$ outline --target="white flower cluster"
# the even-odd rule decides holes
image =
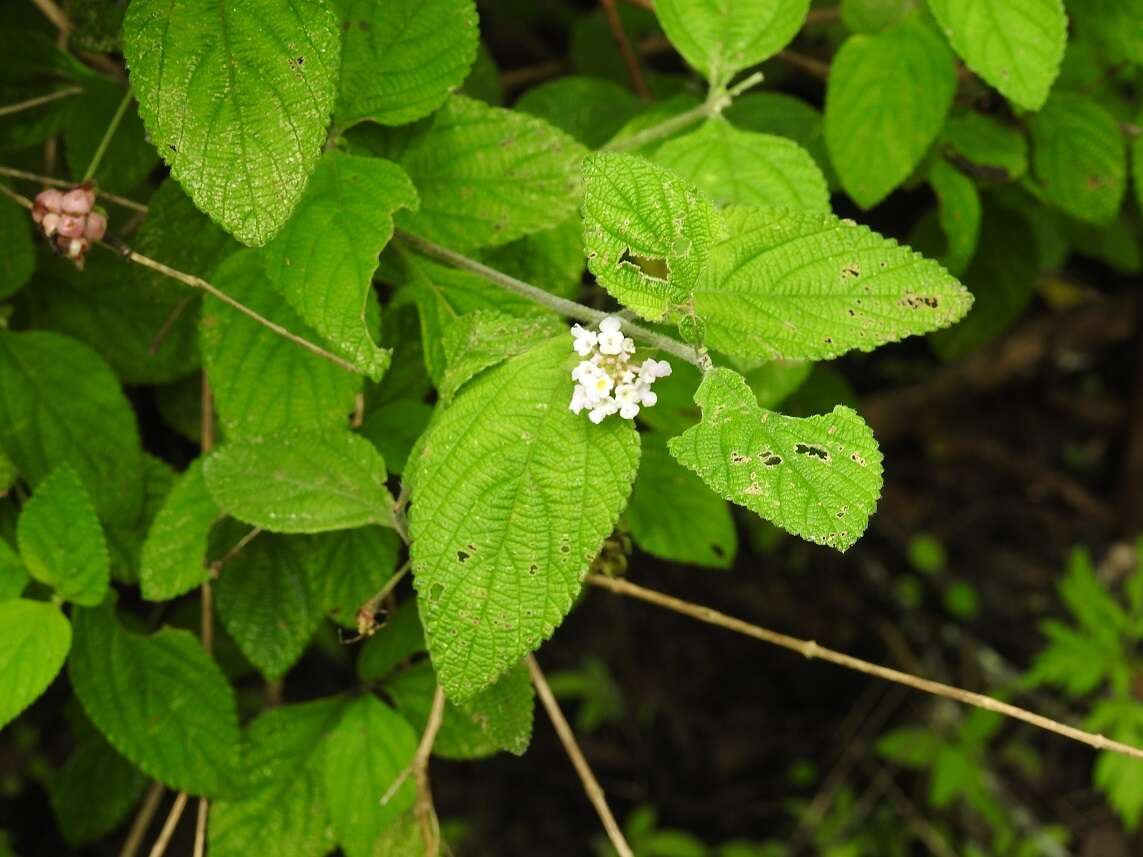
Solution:
[[[569,408],[577,415],[586,409],[590,420],[598,425],[608,416],[617,413],[624,419],[634,419],[642,407],[652,407],[658,400],[651,387],[656,380],[671,375],[671,365],[666,361],[648,358],[638,366],[631,361],[636,348],[632,339],[623,335],[620,318],[609,316],[600,320],[598,332],[575,324],[571,330],[574,351],[585,359],[572,370],[571,377],[576,382]]]

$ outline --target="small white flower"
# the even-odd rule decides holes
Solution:
[[[596,363],[589,361],[581,361],[572,371],[571,376],[574,381],[581,384],[585,384],[602,373],[601,369]]]
[[[601,354],[614,356],[623,353],[623,349],[624,337],[620,331],[601,331],[598,336],[598,347]]]
[[[621,384],[616,389],[614,397],[619,406],[619,413],[622,418],[627,419],[634,419],[640,410],[639,401],[641,397],[638,387],[632,384]]]
[[[578,414],[591,405],[587,391],[582,385],[578,384],[574,387],[573,396],[569,408],[573,413]]]
[[[618,333],[621,328],[621,320],[616,316],[608,316],[599,321],[599,328],[601,332]]]
[[[574,339],[573,348],[577,354],[585,357],[591,354],[595,347],[597,342],[597,334],[594,332],[577,324],[572,327],[571,332]]]
[[[604,373],[601,373],[588,381],[585,386],[589,394],[601,398],[608,396],[614,387],[614,381],[610,376]]]
[[[651,389],[649,385],[644,384],[639,386],[639,396],[640,404],[644,407],[653,407],[657,402],[657,394]]]
[[[622,344],[622,349],[625,355],[630,355],[634,353],[635,349],[635,344],[633,339],[629,337],[624,337]]]
[[[615,413],[620,409],[614,399],[609,396],[601,399],[589,413],[589,418],[593,423],[597,424],[601,423],[603,419]]]

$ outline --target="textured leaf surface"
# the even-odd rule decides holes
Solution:
[[[861,537],[875,508],[882,485],[882,456],[869,428],[854,411],[838,405],[830,414],[805,418],[789,417],[759,408],[744,378],[731,370],[719,368],[707,374],[694,397],[704,413],[700,423],[669,442],[670,452],[679,462],[696,472],[718,495],[744,506],[785,530],[806,539],[844,551]]]
[[[413,485],[411,522],[413,570],[429,650],[441,684],[453,700],[464,700],[480,691],[553,632],[570,608],[589,565],[618,518],[629,493],[638,460],[638,438],[632,427],[613,420],[597,426],[569,411],[571,352],[563,335],[539,345],[475,379],[432,426],[420,448]]]
[[[263,713],[249,725],[246,738],[247,789],[240,798],[219,800],[211,804],[208,847],[212,857],[245,857],[257,853],[275,854],[279,857],[322,857],[334,848],[334,841],[321,787],[320,766],[322,743],[336,724],[346,702],[340,696],[310,702],[282,706]]]
[[[150,601],[167,601],[187,592],[206,580],[208,576],[206,556],[210,531],[222,514],[207,490],[202,473],[202,459],[196,459],[178,479],[160,508],[143,544],[140,571],[140,581],[143,598]]]
[[[712,245],[724,232],[718,211],[699,191],[670,172],[635,155],[593,155],[584,162],[585,189],[583,210],[585,244],[589,270],[608,291],[629,308],[649,319],[662,319],[671,307],[684,301],[703,268]]]
[[[513,109],[541,118],[567,133],[589,148],[598,148],[612,138],[625,124],[643,109],[644,103],[628,88],[606,79],[573,75],[561,77],[530,88],[515,102]]]
[[[1019,179],[1028,169],[1028,145],[1023,133],[1016,128],[1003,124],[993,117],[977,113],[950,116],[942,132],[942,143],[954,159],[959,158],[979,169],[988,171],[981,174],[981,178],[1007,180]]]
[[[716,245],[691,297],[694,313],[705,322],[707,345],[728,354],[755,359],[828,359],[853,349],[870,350],[879,345],[946,326],[963,316],[972,304],[970,294],[938,264],[864,227],[828,215],[753,208],[730,209],[724,214],[731,237]]]
[[[416,749],[418,737],[403,717],[371,695],[364,695],[350,702],[336,728],[327,736],[322,761],[323,792],[337,839],[348,857],[373,857],[375,845],[387,825],[413,805],[415,791],[412,778],[407,778],[384,805],[381,800],[411,761]]]
[[[127,632],[119,625],[113,605],[106,603],[102,607],[77,610],[74,615],[75,640],[69,664],[69,675],[74,689],[89,718],[120,753],[152,777],[173,788],[196,794],[213,796],[235,791],[238,785],[239,734],[234,693],[220,669],[193,634],[168,627],[149,637]]]
[[[22,508],[18,526],[18,538],[20,554],[28,571],[33,578],[52,587],[59,598],[77,604],[91,606],[101,602],[109,587],[110,565],[106,541],[90,497],[73,469],[65,464],[58,468],[38,485],[33,495]]]
[[[304,537],[262,534],[249,543],[243,550],[228,561],[216,587],[218,614],[224,626],[246,658],[270,680],[280,678],[298,660],[323,617],[322,593],[316,584],[307,553],[313,548]]]
[[[334,5],[343,26],[340,85],[335,114],[336,123],[343,127],[366,118],[387,125],[402,125],[424,117],[441,105],[450,91],[460,86],[476,58],[478,39],[477,14],[473,0],[389,0],[382,4],[372,0],[335,0]]]
[[[320,154],[335,97],[340,41],[336,17],[323,0],[298,4],[284,0],[134,0],[123,23],[124,51],[140,111],[151,140],[196,204],[245,244],[265,244],[289,217]]]
[[[0,538],[0,601],[19,597],[26,587],[29,579],[26,571],[19,557],[6,541]]]
[[[959,0],[929,0],[928,5],[956,51],[969,67],[1017,105],[1035,111],[1043,104],[1056,77],[1064,54],[1068,23],[1062,0],[978,0],[974,2]]]
[[[0,298],[5,298],[15,293],[28,281],[35,269],[36,263],[31,230],[27,213],[12,201],[5,198],[0,201],[0,245],[6,249],[0,258]]]
[[[809,0],[657,0],[655,9],[664,30],[672,43],[689,63],[716,84],[724,83],[736,73],[775,54],[793,39],[805,20],[809,5]]]
[[[393,212],[402,207],[417,207],[417,194],[404,172],[390,161],[330,151],[321,159],[293,216],[265,251],[268,274],[300,316],[364,372],[377,380],[388,366],[389,354],[374,343],[367,324],[369,312],[375,313],[372,283],[378,255],[393,233]]]
[[[732,518],[724,500],[709,489],[692,473],[672,459],[667,450],[665,436],[650,433],[642,435],[642,458],[626,515],[634,542],[645,552],[666,560],[704,567],[727,568],[733,563],[737,547],[737,536]]]
[[[210,456],[203,467],[207,489],[221,509],[241,521],[273,532],[294,533],[316,532],[357,527],[372,523],[391,527],[393,500],[385,484],[386,474],[383,459],[366,439],[347,432],[288,431],[269,436],[225,444]]]
[[[1077,94],[1063,93],[1051,97],[1041,111],[1031,118],[1032,160],[1034,171],[1049,201],[1064,212],[1081,220],[1099,225],[1108,225],[1118,214],[1126,190],[1127,172],[1126,142],[1115,117],[1091,98]]]
[[[722,115],[737,128],[758,133],[775,135],[788,138],[796,142],[812,155],[819,168],[825,172],[832,186],[837,184],[836,177],[832,175],[832,167],[825,142],[823,116],[819,109],[803,100],[789,94],[777,92],[749,92],[737,98]]]
[[[980,196],[975,183],[967,176],[941,157],[933,160],[929,173],[929,181],[938,199],[938,214],[940,223],[947,240],[947,247],[942,262],[956,276],[962,275],[976,250],[983,214]]]
[[[48,603],[17,598],[0,602],[0,727],[7,725],[45,690],[59,672],[67,655],[72,637],[71,627],[59,609]]]
[[[25,478],[35,485],[60,464],[70,464],[89,490],[102,520],[133,520],[140,510],[143,461],[134,413],[108,366],[89,348],[67,337],[45,332],[0,333],[0,444]]]
[[[399,159],[420,194],[420,210],[398,214],[398,223],[410,231],[458,250],[508,243],[527,234],[558,226],[574,213],[580,194],[579,164],[585,150],[574,139],[538,118],[494,107],[460,95],[451,97],[432,120],[432,125],[407,148]]]
[[[825,110],[825,136],[831,159],[845,191],[863,208],[873,207],[908,178],[937,136],[949,110],[956,87],[956,74],[952,55],[937,35],[917,21],[908,21],[874,36],[855,35],[848,39],[833,59],[827,90]]]
[[[519,318],[492,311],[477,311],[463,315],[451,322],[445,330],[442,343],[447,366],[437,388],[445,402],[449,401],[466,382],[483,370],[528,349],[534,345],[564,330],[563,324],[551,316],[538,316]]]
[[[312,560],[315,565],[313,572],[317,588],[322,592],[321,599],[332,619],[347,628],[356,628],[356,610],[386,583],[395,571],[399,539],[394,531],[372,526],[326,533],[316,537],[317,547]]]
[[[217,299],[205,299],[200,330],[201,351],[215,401],[219,420],[228,440],[259,436],[291,428],[332,429],[346,425],[361,385],[361,377],[302,348]],[[213,282],[227,294],[294,333],[314,343],[320,341],[272,287],[259,252],[247,250],[230,256],[218,269]]]

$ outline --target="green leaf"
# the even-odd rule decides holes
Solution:
[[[714,86],[723,85],[738,72],[774,55],[791,41],[801,27],[808,12],[809,0],[656,0],[655,11],[669,39],[691,66],[703,73]]]
[[[829,152],[843,188],[858,205],[867,209],[877,204],[908,178],[938,135],[948,113],[956,87],[956,73],[953,58],[938,35],[913,19],[873,36],[856,35],[849,38],[834,57],[828,83],[825,108],[825,135]]]
[[[773,92],[750,92],[738,96],[722,115],[737,128],[758,133],[775,135],[788,138],[796,142],[812,155],[819,168],[823,171],[832,186],[837,184],[825,143],[823,115],[817,108],[802,99],[785,93]]]
[[[112,580],[133,584],[139,581],[143,547],[147,533],[167,496],[173,488],[177,475],[173,468],[157,457],[144,452],[143,459],[144,464],[141,489],[143,496],[142,505],[137,515],[131,520],[109,522],[105,530],[110,554]]]
[[[123,24],[123,49],[147,133],[175,176],[199,207],[244,243],[259,245],[270,239],[290,216],[321,153],[335,97],[340,44],[337,19],[324,0],[296,4],[286,0],[250,0],[239,5],[219,0],[188,0],[176,4],[160,0],[132,0]]]
[[[723,213],[730,237],[716,245],[690,297],[688,308],[705,324],[705,342],[710,348],[747,359],[828,359],[854,349],[867,351],[886,343],[946,326],[960,319],[971,306],[971,295],[939,265],[865,227],[829,215],[756,208],[736,208]]]
[[[285,431],[274,435],[224,444],[207,459],[203,469],[207,488],[219,507],[237,519],[272,532],[309,533],[371,525],[393,526],[393,499],[385,485],[386,475],[383,459],[366,439],[348,432]]]
[[[99,80],[86,84],[83,95],[68,100],[63,137],[68,169],[77,184],[83,177],[127,91],[126,86],[118,82]],[[100,162],[93,179],[99,189],[129,194],[157,165],[159,159],[154,147],[148,143],[136,106],[132,103],[126,108]]]
[[[667,170],[636,156],[615,153],[589,156],[584,163],[585,190],[583,207],[585,246],[589,270],[608,291],[629,308],[651,320],[662,319],[673,306],[683,302],[702,271],[713,243],[725,233],[718,210],[696,189]]]
[[[1143,818],[1143,765],[1138,760],[1116,753],[1104,751],[1098,754],[1093,775],[1094,784],[1104,792],[1128,831],[1134,832]],[[1137,747],[1143,744],[1143,708],[1136,699],[1106,699],[1099,702],[1085,726],[1090,730],[1097,730],[1113,739]]]
[[[443,401],[448,403],[465,383],[482,371],[530,348],[538,343],[564,331],[563,323],[548,315],[519,318],[492,311],[477,311],[460,316],[445,328],[442,342],[446,363],[446,368],[437,387]]]
[[[883,735],[877,742],[877,754],[883,758],[912,769],[925,769],[932,765],[941,747],[941,738],[927,727],[906,726],[895,729]]]
[[[381,801],[411,761],[419,739],[405,719],[371,695],[364,695],[349,703],[338,725],[327,737],[322,762],[323,793],[337,840],[348,857],[374,857],[376,843],[387,825],[413,805],[415,792],[412,777],[407,778],[385,804]]]
[[[1021,130],[1011,127],[988,115],[973,112],[950,116],[943,129],[941,141],[953,161],[961,167],[963,161],[972,166],[982,179],[1008,181],[1018,179],[1026,173],[1028,164],[1028,144]]]
[[[1076,619],[1080,627],[1094,637],[1103,639],[1109,642],[1118,642],[1118,635],[1128,630],[1128,618],[1123,610],[1097,577],[1090,555],[1082,549],[1075,549],[1069,557],[1067,573],[1059,584],[1059,593],[1061,598]]]
[[[1046,684],[1063,688],[1071,697],[1082,697],[1096,690],[1123,661],[1123,653],[1117,641],[1110,641],[1076,630],[1056,621],[1049,620],[1042,623],[1041,630],[1048,641],[1046,646],[1036,657],[1024,680],[1031,688]]]
[[[120,753],[152,777],[175,789],[199,795],[213,796],[234,792],[238,785],[236,766],[239,755],[239,735],[234,694],[221,670],[192,633],[167,627],[149,637],[127,632],[119,625],[113,604],[107,603],[99,607],[74,611],[75,641],[68,668],[72,685],[89,718]]]
[[[56,607],[47,603],[16,598],[0,602],[0,727],[4,727],[45,691],[61,669],[71,644],[72,632],[68,621]]]
[[[1080,0],[1080,2],[1069,2],[1067,10],[1081,36],[1089,35],[1102,45],[1106,51],[1111,65],[1131,63],[1138,65],[1143,63],[1143,0]]]
[[[508,244],[482,251],[480,257],[492,267],[526,282],[532,283],[554,294],[571,299],[579,296],[585,264],[585,257],[581,219],[577,215],[558,227],[529,235]]]
[[[682,464],[697,473],[718,495],[749,508],[770,522],[800,537],[843,551],[852,546],[865,531],[882,487],[882,456],[870,429],[852,409],[838,405],[830,414],[805,418],[789,417],[760,408],[742,375],[721,367],[708,372],[694,397],[704,413],[701,422],[669,442],[670,453]]]
[[[477,11],[472,0],[390,0],[382,5],[373,0],[334,0],[334,6],[343,25],[340,84],[334,120],[342,127],[367,119],[386,125],[402,125],[424,117],[441,105],[452,91],[463,83],[475,59],[478,41]]]
[[[534,710],[534,690],[528,670],[522,663],[518,663],[501,676],[494,684],[461,705],[466,714],[471,718],[496,748],[521,756],[525,753],[530,743],[532,733]]]
[[[470,72],[460,91],[464,94],[483,101],[491,105],[497,106],[502,104],[504,100],[504,89],[498,66],[484,43],[480,42],[477,49],[476,57]]]
[[[202,459],[196,459],[180,477],[165,499],[147,533],[142,550],[140,581],[143,598],[149,601],[167,601],[186,593],[209,578],[206,556],[210,531],[222,514],[208,492],[203,477]]]
[[[914,7],[915,0],[841,0],[840,10],[841,21],[849,30],[859,33],[876,33],[900,22]]]
[[[929,0],[928,5],[953,47],[971,69],[1016,104],[1030,110],[1037,110],[1042,106],[1057,75],[1064,54],[1068,23],[1062,0],[983,0],[967,3],[957,0]]]
[[[52,587],[59,598],[76,604],[88,606],[99,604],[107,592],[110,579],[110,564],[106,541],[92,502],[79,478],[70,466],[63,464],[38,485],[33,495],[22,508],[18,526],[19,549],[26,568],[33,578]]]
[[[954,276],[961,276],[974,255],[979,237],[983,212],[979,193],[975,184],[971,179],[943,158],[935,158],[930,166],[928,179],[937,197],[940,223],[947,240],[947,248],[942,262]]]
[[[725,502],[704,485],[695,475],[675,462],[667,452],[665,435],[650,433],[642,436],[642,455],[639,472],[626,513],[632,537],[640,549],[661,559],[703,567],[728,568],[733,562],[737,547],[737,537],[733,521]]]
[[[277,857],[321,857],[331,851],[335,844],[321,786],[321,747],[328,734],[335,726],[345,706],[345,697],[331,697],[309,702],[282,706],[263,712],[247,729],[245,767],[247,772],[246,789],[240,797],[212,802],[208,830],[208,850],[212,857],[245,857],[257,853],[273,854]]]
[[[85,483],[103,520],[133,520],[140,510],[143,461],[134,413],[107,364],[87,347],[67,337],[45,332],[12,333],[0,331],[0,444],[25,478],[35,485],[60,464],[70,464]]]
[[[313,562],[308,554],[314,548],[305,537],[261,534],[228,561],[216,585],[217,606],[220,620],[245,657],[270,680],[282,677],[301,656],[323,617],[322,593],[312,570]]]
[[[373,526],[329,532],[316,537],[316,549],[313,555],[313,573],[318,587],[322,592],[321,601],[332,619],[347,628],[356,628],[356,613],[359,607],[389,580],[397,568],[396,561],[400,540],[394,531]]]
[[[1049,202],[1073,217],[1098,225],[1107,225],[1117,217],[1126,190],[1127,172],[1127,149],[1123,134],[1115,117],[1091,98],[1079,94],[1061,93],[1052,96],[1041,111],[1030,119],[1033,169]]]
[[[516,112],[492,107],[468,97],[453,95],[436,114],[427,130],[414,139],[398,160],[412,179],[422,201],[419,211],[398,214],[398,223],[407,230],[457,250],[504,244],[528,234],[560,225],[574,213],[580,194],[579,165],[585,150],[575,140],[542,120]]]
[[[334,429],[346,426],[361,387],[361,377],[297,345],[220,301],[207,297],[203,307],[200,335],[202,356],[217,407],[218,418],[228,440],[261,436],[290,428],[307,429]],[[265,271],[260,252],[245,250],[231,256],[222,263],[214,277],[214,283],[227,294],[295,334],[315,343],[319,339],[273,289]]]
[[[415,601],[407,600],[400,605],[395,612],[387,616],[384,625],[363,645],[357,660],[357,675],[362,682],[371,683],[386,677],[399,665],[417,653],[425,651],[424,635]]]
[[[31,236],[30,218],[25,210],[6,198],[0,201],[0,246],[6,248],[0,258],[0,298],[6,298],[20,290],[28,281],[35,270],[36,264],[35,254]]]
[[[408,457],[416,441],[427,426],[433,412],[432,406],[418,399],[402,398],[386,402],[367,412],[359,430],[381,453],[390,472],[399,475],[403,472]]]
[[[29,578],[26,570],[19,557],[4,539],[0,538],[0,601],[18,598],[23,592],[27,585]]]
[[[614,420],[597,426],[567,410],[572,386],[568,373],[575,357],[564,335],[539,345],[479,377],[464,390],[427,431],[412,475],[411,556],[427,644],[441,683],[454,702],[474,696],[551,634],[570,608],[590,564],[619,517],[633,481],[638,459],[638,436],[630,426]]]
[[[611,139],[624,125],[642,110],[645,105],[630,89],[606,79],[571,75],[558,78],[530,88],[514,103],[514,109],[543,119],[570,135],[589,148],[598,148]]]
[[[717,117],[707,121],[697,131],[666,143],[657,152],[654,159],[697,186],[715,201],[724,204],[746,204],[824,212],[830,212],[829,190],[825,178],[809,153],[796,143],[783,137],[738,130],[725,120]]]
[[[321,159],[294,214],[265,251],[267,273],[302,318],[364,372],[377,381],[388,365],[390,354],[376,345],[370,335],[367,319],[376,312],[372,281],[378,255],[393,234],[393,213],[401,207],[417,207],[417,194],[403,170],[382,158],[368,158],[331,151]]]

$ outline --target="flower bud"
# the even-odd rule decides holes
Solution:
[[[71,239],[75,239],[79,238],[84,234],[86,222],[86,217],[65,214],[59,218],[58,231],[61,236]]]
[[[61,201],[61,208],[63,213],[73,215],[86,215],[91,211],[95,200],[94,190],[89,185],[81,185],[63,194]]]
[[[41,227],[45,236],[49,238],[55,235],[58,229],[61,216],[57,212],[49,212],[44,214],[41,223]]]
[[[102,239],[106,231],[107,223],[107,219],[106,215],[98,211],[94,211],[88,215],[84,233],[84,237],[91,241],[98,241]]]

